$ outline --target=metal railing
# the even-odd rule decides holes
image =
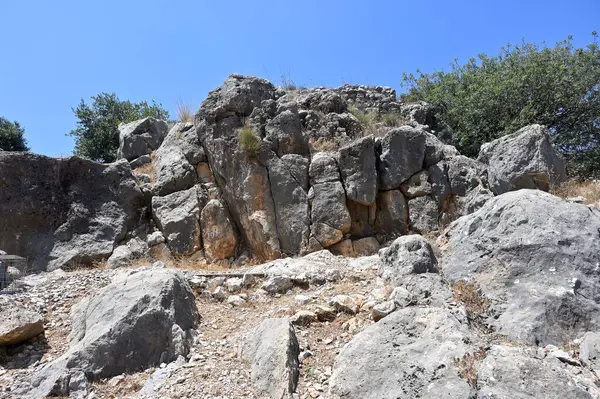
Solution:
[[[16,255],[0,255],[0,293],[12,282],[11,279],[12,277],[9,272],[9,268],[14,268],[18,270],[20,274],[25,274],[27,270],[27,259]]]

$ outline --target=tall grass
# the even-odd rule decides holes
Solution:
[[[178,120],[183,123],[194,123],[194,114],[189,105],[184,102],[180,99],[177,104],[177,110]]]

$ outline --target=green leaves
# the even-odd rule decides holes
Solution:
[[[410,89],[402,96],[405,101],[425,100],[434,106],[442,137],[449,137],[451,142],[465,155],[476,156],[482,143],[513,132],[528,124],[535,123],[546,124],[550,129],[555,143],[567,161],[569,173],[589,176],[600,174],[600,150],[597,146],[600,139],[600,52],[596,42],[597,36],[593,34],[594,42],[584,48],[574,48],[571,38],[556,44],[554,48],[523,42],[514,46],[506,45],[496,57],[483,54],[461,66],[455,59],[450,72],[403,74],[403,83]]]
[[[20,126],[18,122],[12,122],[0,116],[0,150],[9,151],[29,151],[30,149],[27,144],[27,141],[24,137],[24,129]]]
[[[93,102],[89,106],[83,99],[73,111],[78,120],[76,128],[67,134],[75,137],[75,154],[98,162],[114,162],[119,144],[118,124],[126,123],[147,117],[153,117],[159,119],[168,119],[169,114],[161,105],[153,101],[151,105],[145,101],[138,103],[132,103],[128,101],[120,101],[114,93],[103,93],[92,97]]]

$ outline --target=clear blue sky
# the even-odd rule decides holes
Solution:
[[[482,52],[495,54],[503,44],[525,40],[552,44],[573,34],[575,45],[587,45],[594,29],[600,31],[600,0],[589,0],[429,1],[355,1],[309,0],[297,2],[283,0],[263,1],[168,1],[108,0],[96,1],[0,0],[0,116],[22,123],[33,151],[54,156],[69,155],[73,149],[73,140],[64,135],[76,126],[72,109],[81,101],[101,92],[115,92],[120,98],[136,101],[153,99],[163,104],[174,116],[179,98],[197,108],[208,92],[219,85],[231,73],[261,76],[280,84],[283,73],[299,84],[337,86],[344,83],[386,85],[399,90],[402,71],[447,69],[454,56],[463,61]]]

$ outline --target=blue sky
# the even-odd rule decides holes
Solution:
[[[600,29],[600,0],[441,1],[356,1],[308,0],[300,2],[284,1],[152,1],[112,0],[94,1],[0,0],[0,115],[24,125],[32,151],[53,156],[72,154],[73,140],[64,135],[76,126],[72,109],[83,99],[102,92],[114,92],[122,99],[137,101],[154,99],[168,109],[174,118],[179,99],[196,109],[210,90],[218,86],[231,73],[261,76],[280,84],[282,74],[301,85],[339,86],[344,83],[392,86],[399,91],[402,72],[412,72],[418,68],[426,72],[447,68],[454,57],[463,61],[482,52],[495,55],[501,46],[522,40],[554,43],[572,34],[576,45],[586,45],[591,39],[591,31]]]

